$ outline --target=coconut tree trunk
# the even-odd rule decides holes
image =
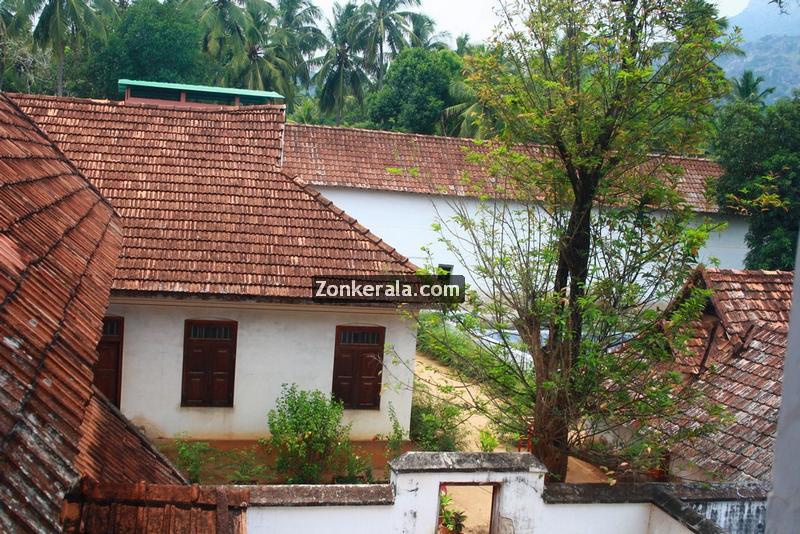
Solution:
[[[379,60],[377,78],[378,76],[378,87],[379,89],[383,86],[384,62],[384,48],[383,35],[379,44]]]
[[[58,50],[57,57],[57,69],[56,92],[56,96],[63,96],[64,82],[64,74],[65,52],[65,46],[62,42]]]

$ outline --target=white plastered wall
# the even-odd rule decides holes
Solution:
[[[113,298],[107,314],[124,317],[124,332],[121,401],[121,411],[154,438],[169,438],[181,433],[200,439],[252,439],[267,435],[267,415],[285,383],[295,383],[303,389],[318,389],[324,392],[331,392],[336,325],[365,325],[386,327],[386,342],[380,410],[345,410],[345,421],[352,423],[351,439],[371,439],[377,434],[390,432],[389,407],[393,407],[407,433],[410,418],[411,394],[416,338],[412,323],[393,310],[309,305],[276,305],[252,303],[150,299]],[[237,321],[238,329],[233,407],[180,407],[182,373],[184,322],[188,319],[220,319]]]
[[[475,199],[417,194],[400,192],[317,186],[323,194],[373,232],[420,266],[428,260],[426,254],[422,252],[422,247],[429,247],[434,264],[459,264],[455,257],[439,239],[441,235],[432,229],[432,225],[440,219],[446,220],[453,216],[453,203],[462,203],[473,214],[479,202]],[[697,214],[696,219],[698,224],[707,219],[714,223],[724,222],[728,225],[724,230],[712,234],[701,254],[701,261],[708,264],[712,258],[717,258],[722,268],[742,268],[747,250],[744,240],[747,229],[747,219],[740,217]],[[455,274],[464,274],[464,266],[457,266]]]

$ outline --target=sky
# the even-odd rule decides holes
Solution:
[[[422,0],[421,10],[436,20],[439,31],[447,31],[451,37],[450,41],[454,42],[456,36],[465,33],[469,33],[473,42],[482,41],[489,38],[497,21],[493,11],[495,0]],[[732,16],[740,12],[746,7],[748,0],[717,0],[720,10],[720,14],[724,16]],[[330,17],[335,0],[315,0],[316,4],[322,9],[326,17]],[[340,0],[341,4],[346,0]]]

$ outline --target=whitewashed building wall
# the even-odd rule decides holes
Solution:
[[[437,196],[400,192],[321,186],[315,186],[328,198],[354,218],[420,266],[428,259],[421,249],[425,246],[429,247],[435,264],[456,264],[456,274],[464,274],[464,269],[443,243],[439,242],[440,234],[432,229],[432,225],[440,219],[448,220],[453,214],[453,203],[461,203],[474,212],[479,200],[466,198]],[[701,252],[701,261],[709,263],[712,258],[717,258],[722,268],[743,268],[747,250],[744,240],[747,229],[747,220],[741,217],[697,214],[697,222],[701,222],[707,217],[713,221],[727,223],[726,229],[711,236],[706,246]]]
[[[295,383],[301,388],[331,392],[332,385],[336,325],[382,326],[386,328],[386,342],[380,410],[345,410],[345,421],[352,423],[351,438],[366,440],[391,431],[389,410],[392,406],[406,432],[410,419],[412,373],[414,362],[416,336],[412,325],[395,311],[387,309],[305,305],[279,305],[259,303],[117,298],[113,298],[107,315],[124,317],[121,398],[121,411],[154,438],[170,438],[183,432],[196,439],[252,439],[267,435],[267,413],[273,407],[283,384]],[[184,324],[188,320],[228,320],[238,322],[233,407],[181,407],[181,400]]]

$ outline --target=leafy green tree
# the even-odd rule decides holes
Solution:
[[[360,10],[356,4],[349,2],[344,5],[336,3],[333,9],[334,20],[328,22],[328,33],[325,53],[315,61],[321,66],[313,79],[318,86],[320,111],[325,114],[335,113],[336,125],[340,125],[348,96],[353,96],[359,105],[363,102],[365,89],[369,83],[369,78],[364,66],[365,62],[360,52],[363,48],[359,42],[359,37],[362,33]]]
[[[407,48],[398,55],[389,68],[385,84],[369,102],[369,112],[371,120],[379,127],[385,129],[427,134],[432,134],[438,128],[442,131],[440,119],[444,110],[450,103],[449,87],[452,81],[460,75],[461,59],[453,52],[448,50],[430,51],[419,48]]]
[[[740,78],[736,78],[732,80],[733,88],[732,95],[734,99],[757,104],[764,105],[766,97],[775,91],[775,87],[760,90],[760,84],[764,81],[764,77],[760,76],[756,77],[752,70],[745,70]]]
[[[493,199],[477,211],[464,206],[442,225],[442,236],[475,282],[475,293],[459,313],[443,310],[493,356],[493,364],[474,368],[489,399],[475,404],[499,429],[531,435],[531,450],[547,466],[551,478],[564,480],[570,450],[594,454],[599,461],[622,457],[641,465],[657,460],[658,451],[707,427],[682,424],[680,435],[662,436],[652,424],[684,416],[676,399],[693,395],[669,364],[673,357],[669,345],[682,346],[682,328],[700,312],[704,300],[693,291],[690,304],[667,310],[658,305],[675,295],[697,262],[698,252],[712,228],[694,225],[692,211],[675,189],[682,171],[668,158],[652,158],[656,147],[685,154],[709,135],[713,103],[728,91],[728,83],[713,61],[729,47],[712,5],[696,0],[594,2],[587,0],[512,0],[501,3],[504,21],[487,54],[468,58],[468,78],[480,103],[501,121],[504,129],[488,148],[473,155],[497,182],[475,183],[476,192]],[[540,143],[540,151],[519,151],[519,144]],[[607,440],[619,428],[626,428],[627,439]]]
[[[783,99],[765,108],[758,104],[745,100],[732,103],[721,109],[717,137],[713,145],[713,151],[725,170],[716,187],[719,204],[728,210],[748,214],[750,226],[745,239],[749,249],[745,262],[747,268],[793,270],[800,217],[800,94],[791,99]]]
[[[378,89],[382,87],[387,65],[386,46],[394,56],[408,44],[408,37],[412,12],[404,10],[404,8],[420,6],[420,0],[369,0],[361,6],[361,15],[363,19],[363,40],[366,54],[365,59],[375,73]]]
[[[203,35],[198,25],[192,20],[174,3],[163,4],[157,0],[137,0],[124,11],[119,21],[110,31],[107,41],[95,40],[70,59],[71,82],[69,86],[70,92],[86,96],[112,98],[117,97],[117,80],[121,78],[180,83],[208,83],[213,76],[212,65],[203,53],[202,44]]]
[[[105,36],[105,30],[99,13],[105,14],[107,19],[114,19],[116,6],[109,0],[35,0],[22,0],[18,15],[33,22],[33,39],[35,44],[53,51],[56,63],[56,95],[62,95],[64,91],[64,72],[66,51],[69,46],[79,46],[84,39],[90,35]]]

